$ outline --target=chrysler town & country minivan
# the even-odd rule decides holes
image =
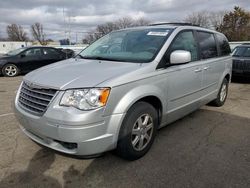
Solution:
[[[229,45],[225,36],[218,32],[199,27],[186,24],[157,24],[149,26],[132,28],[112,32],[96,41],[84,50],[76,57],[35,70],[24,77],[15,99],[15,111],[23,132],[34,141],[42,145],[63,153],[79,156],[91,156],[115,149],[118,155],[129,160],[135,160],[146,154],[152,145],[158,129],[194,111],[207,103],[211,103],[217,106],[223,106],[228,93],[228,86],[231,80],[232,64]]]

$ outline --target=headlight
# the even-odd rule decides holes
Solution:
[[[60,105],[65,106],[71,106],[77,108],[81,110],[90,110],[105,106],[107,102],[110,91],[110,88],[94,88],[90,89],[81,89],[69,90],[65,91],[65,92],[60,102]]]

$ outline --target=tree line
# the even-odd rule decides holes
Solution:
[[[97,26],[95,30],[90,32],[83,40],[83,43],[89,44],[95,41],[101,37],[111,32],[111,31],[128,28],[128,27],[145,26],[150,24],[150,21],[144,18],[137,19],[133,19],[130,17],[125,17],[112,22],[108,22]]]
[[[229,40],[230,41],[245,41],[250,40],[250,12],[245,10],[241,7],[235,6],[233,10],[228,12],[208,12],[204,11],[200,12],[195,12],[187,16],[185,20],[187,22],[207,28],[214,29],[220,32],[225,34]]]
[[[241,7],[235,6],[232,11],[224,12],[221,11],[217,12],[202,11],[200,12],[194,12],[186,16],[186,17],[182,22],[186,22],[203,27],[216,30],[225,34],[230,41],[237,41],[250,40],[250,12],[245,10]],[[129,17],[125,17],[115,21],[109,22],[102,24],[98,25],[93,31],[89,31],[82,41],[83,43],[88,44],[93,42],[112,31],[126,28],[130,27],[150,25],[151,21],[144,18],[136,19]],[[6,28],[9,40],[14,41],[29,41],[28,35],[21,25],[14,24],[10,24]],[[34,23],[30,28],[31,33],[34,40],[38,41],[42,45],[46,45],[49,40],[46,37],[43,27],[42,23]]]
[[[210,29],[216,30],[220,32],[225,34],[230,41],[245,41],[250,40],[250,12],[245,10],[241,7],[235,6],[233,10],[227,12],[223,11],[213,12],[206,11],[194,12],[186,16],[186,18],[182,21]],[[123,18],[114,22],[110,22],[97,26],[96,29],[86,36],[82,41],[89,44],[93,42],[102,36],[112,31],[129,27],[149,25],[151,21],[143,19],[135,20],[129,18]]]

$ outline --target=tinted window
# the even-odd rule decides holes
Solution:
[[[51,48],[46,48],[48,49],[43,49],[43,50],[44,55],[53,56],[57,56],[61,54],[55,49]]]
[[[227,38],[222,35],[218,34],[216,34],[219,47],[220,50],[220,54],[221,56],[228,55],[232,52],[231,51]]]
[[[30,49],[24,52],[25,55],[28,56],[40,56],[41,54],[41,50],[37,48],[33,48],[35,49]]]
[[[191,60],[194,61],[198,60],[198,54],[197,45],[193,35],[193,32],[191,31],[187,31],[179,33],[172,43],[168,51],[167,56],[167,62],[170,62],[170,54],[174,51],[178,50],[182,50],[189,51],[191,54]]]
[[[243,55],[243,57],[250,57],[250,47],[247,47]]]
[[[250,47],[236,47],[233,53],[233,56],[236,57],[250,57]]]
[[[215,40],[214,35],[212,33],[204,32],[199,32],[201,31],[197,32],[199,44],[201,52],[201,58],[203,59],[212,58],[218,56],[216,43]]]

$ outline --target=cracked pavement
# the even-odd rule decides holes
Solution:
[[[14,98],[16,90],[22,79],[22,76],[14,78],[8,78],[0,77],[0,188],[19,187],[65,187],[69,188],[82,187],[137,187],[135,188],[146,187],[196,187],[203,188],[210,187],[227,188],[231,187],[250,188],[250,81],[237,81],[231,84],[228,99],[223,107],[219,108],[205,106],[193,113],[166,127],[161,129],[158,134],[152,148],[146,156],[139,160],[132,162],[125,161],[108,152],[105,155],[95,159],[77,159],[59,154],[47,149],[38,146],[24,135],[19,128],[12,109],[12,102]]]

